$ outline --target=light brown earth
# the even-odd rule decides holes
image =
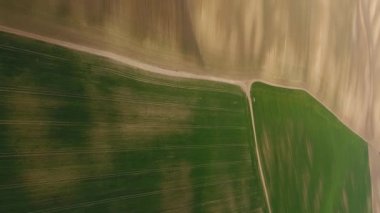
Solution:
[[[307,90],[330,109],[346,124],[371,144],[370,151],[370,162],[378,162],[380,147],[380,82],[380,15],[380,3],[376,0],[321,0],[313,1],[291,0],[278,1],[272,0],[168,0],[164,1],[146,0],[62,0],[54,1],[32,0],[20,0],[16,2],[8,1],[0,1],[0,25],[14,28],[55,39],[88,47],[87,51],[100,50],[127,57],[158,67],[173,70],[172,74],[179,70],[203,76],[237,80],[258,79],[285,86],[299,87]],[[380,172],[379,163],[372,163],[371,168],[374,190],[374,194],[378,194]],[[375,195],[373,204],[376,211],[380,212],[380,198]],[[187,77],[193,75],[184,73]]]

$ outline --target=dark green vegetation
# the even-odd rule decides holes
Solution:
[[[194,81],[162,76],[126,67],[108,60],[35,41],[0,33],[0,212],[48,211],[129,212],[249,212],[266,209],[256,163],[252,145],[252,131],[247,101],[245,96],[238,87],[204,81]]]
[[[251,95],[254,99],[253,106],[259,149],[263,164],[264,173],[273,212],[363,212],[371,212],[371,188],[368,161],[367,144],[345,126],[332,114],[308,94],[302,91],[279,88],[266,85],[262,83],[253,83]]]

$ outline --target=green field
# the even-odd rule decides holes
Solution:
[[[346,127],[332,114],[319,103],[304,91],[294,90],[275,87],[259,83],[253,83],[251,91],[258,143],[271,204],[273,212],[287,212],[291,213],[302,212],[349,212],[358,213],[371,212],[371,188],[368,161],[367,144]]]
[[[129,67],[103,58],[0,32],[0,212],[108,212],[267,212],[266,206],[257,165],[249,108],[246,96],[239,87],[215,82],[184,79],[159,75]],[[367,144],[347,128],[332,114],[305,92],[269,86],[262,83],[253,83],[251,91],[258,143],[271,205],[273,212],[371,212],[371,187],[369,174]]]
[[[128,67],[105,59],[32,40],[0,33],[0,212],[23,212],[27,211],[48,212],[62,211],[73,212],[104,212],[108,211],[129,212],[265,212],[266,208],[252,145],[252,131],[246,95],[238,87],[219,83],[187,80],[158,75]]]

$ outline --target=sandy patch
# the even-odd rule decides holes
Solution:
[[[175,176],[171,173],[163,174],[163,179],[161,183],[161,187],[160,187],[162,191],[161,195],[162,203],[162,211],[171,209],[175,209],[180,208],[177,212],[192,212],[191,206],[193,198],[193,194],[191,174],[191,167],[186,161],[180,161],[178,165],[179,170],[175,172]],[[167,168],[166,164],[163,168]],[[171,190],[177,188],[179,190]]]
[[[77,182],[73,181],[58,181],[61,180],[71,180],[79,177],[80,173],[74,170],[68,170],[67,168],[61,169],[46,169],[42,168],[37,170],[27,170],[23,173],[24,183],[29,193],[28,194],[32,201],[38,202],[42,200],[58,197],[67,199],[70,196],[63,196],[66,192],[73,193],[69,191],[75,189]]]

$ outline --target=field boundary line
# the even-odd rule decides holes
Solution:
[[[247,87],[247,85],[251,85],[256,82],[260,82],[274,86],[291,89],[301,90],[304,91],[310,95],[326,108],[330,112],[342,123],[353,132],[373,148],[375,148],[368,141],[365,137],[361,135],[340,118],[331,108],[326,106],[322,101],[310,92],[304,87],[300,86],[287,86],[287,84],[278,84],[260,79],[255,78],[247,81],[230,79],[212,76],[209,75],[195,74],[184,71],[178,70],[172,70],[166,69],[153,65],[148,64],[134,59],[107,51],[85,46],[82,45],[56,39],[50,37],[28,32],[10,27],[2,25],[0,25],[0,32],[4,32],[28,38],[40,41],[82,52],[110,59],[127,65],[132,67],[153,73],[174,77],[176,77],[193,80],[203,80],[222,83],[225,83],[237,86],[241,88],[245,91],[245,87]]]
[[[164,75],[189,79],[200,80],[204,80],[216,82],[226,83],[238,86],[240,81],[216,77],[214,76],[203,75],[195,74],[179,70],[171,70],[162,68],[152,65],[147,64],[134,59],[107,51],[94,48],[57,39],[28,32],[17,29],[10,27],[0,25],[0,31],[16,35],[33,39],[56,45],[70,49],[99,56],[106,58],[126,64],[132,67],[159,74]]]
[[[262,166],[261,158],[259,148],[256,132],[253,109],[252,99],[250,93],[251,89],[251,85],[252,84],[248,83],[246,84],[241,86],[243,90],[247,97],[250,114],[253,133],[253,137],[255,146],[256,158],[257,161],[262,184],[265,198],[269,213],[272,213],[272,209],[270,201],[266,182],[265,177]]]

